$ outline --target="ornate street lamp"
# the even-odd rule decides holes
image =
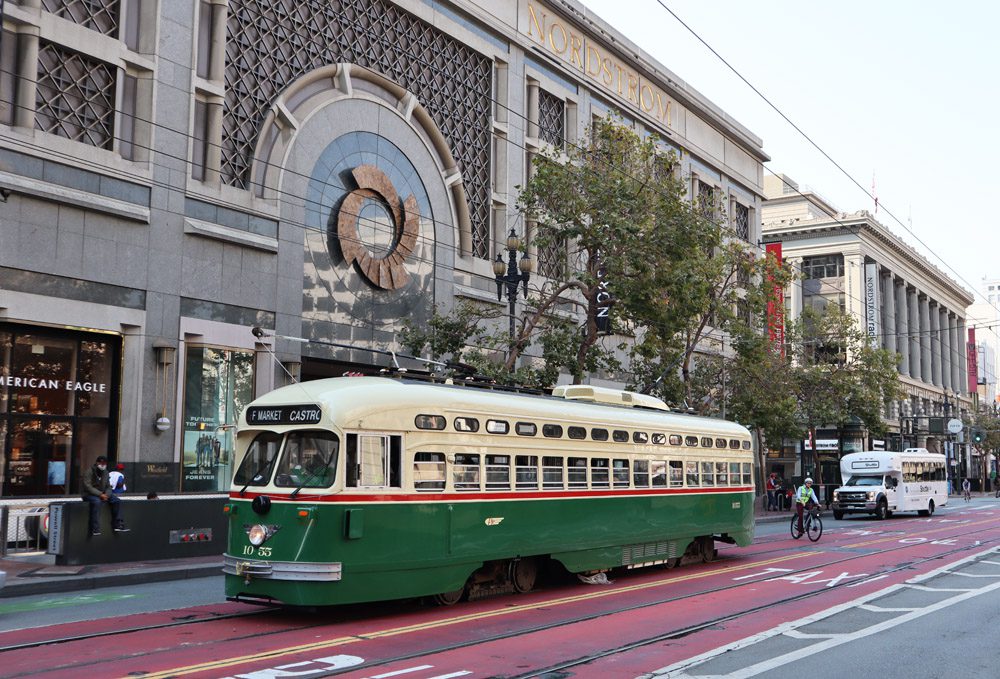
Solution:
[[[503,253],[499,253],[493,263],[493,267],[497,289],[498,301],[502,301],[505,289],[509,307],[509,358],[514,348],[515,326],[515,304],[519,285],[523,282],[523,293],[526,300],[528,295],[528,283],[533,263],[525,251],[519,261],[516,254],[522,245],[520,240],[512,227],[507,238],[506,247],[508,258],[506,265],[503,260]]]

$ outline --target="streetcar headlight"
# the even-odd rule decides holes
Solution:
[[[269,536],[269,532],[266,526],[258,524],[251,526],[248,532],[248,537],[251,544],[255,546],[260,546]]]

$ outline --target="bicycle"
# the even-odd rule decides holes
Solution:
[[[805,512],[803,518],[803,526],[804,530],[801,533],[798,528],[798,518],[797,514],[793,514],[790,528],[792,537],[797,540],[805,533],[811,542],[817,542],[821,537],[823,530],[823,526],[819,508],[815,507]]]

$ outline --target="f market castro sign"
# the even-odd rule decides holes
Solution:
[[[320,422],[323,413],[319,405],[312,404],[303,405],[271,406],[252,406],[247,408],[246,419],[248,426],[261,425],[297,425],[316,424]]]

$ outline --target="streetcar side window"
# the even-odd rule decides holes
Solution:
[[[636,488],[649,488],[649,462],[646,460],[641,460],[637,459],[633,461],[633,483]]]
[[[432,491],[441,491],[445,489],[446,472],[445,457],[443,453],[417,452],[414,456],[414,490],[425,492]]]
[[[563,434],[563,429],[560,425],[550,424],[543,424],[542,430],[543,436],[550,438],[561,438]]]
[[[742,481],[743,485],[750,485],[752,482],[752,463],[742,463]]]
[[[682,439],[681,435],[671,434],[669,437],[669,444],[673,446],[680,446],[682,443]]]
[[[728,479],[727,464],[724,462],[715,462],[715,473],[717,485],[722,486],[728,485]]]
[[[697,487],[700,485],[699,474],[699,469],[698,462],[694,461],[687,461],[685,467],[685,475],[686,485],[690,487]]]
[[[491,420],[486,421],[486,431],[492,434],[507,434],[509,431],[509,422],[502,420]]]
[[[664,433],[653,433],[651,439],[653,444],[658,445],[665,445],[667,438]]]
[[[538,456],[518,455],[515,459],[516,488],[519,490],[532,490],[538,488]]]
[[[453,424],[456,431],[472,433],[479,431],[479,420],[472,417],[457,417],[453,420]]]
[[[617,488],[629,488],[629,463],[627,459],[614,459],[612,462],[613,466],[612,468],[613,486]]]
[[[666,462],[662,460],[656,460],[651,462],[651,466],[652,486],[667,486],[666,467]]]
[[[578,457],[570,457],[567,462],[567,475],[568,487],[571,489],[583,489],[587,488],[587,462],[586,458]]]
[[[568,438],[573,439],[581,440],[586,438],[586,430],[584,427],[574,426],[570,426],[567,428]]]
[[[456,491],[473,491],[480,490],[481,475],[479,454],[462,454],[460,453],[455,455],[455,460],[453,468],[453,486]]]
[[[537,425],[529,422],[516,422],[515,429],[517,435],[524,436],[535,436],[537,432]]]
[[[701,486],[715,486],[714,471],[714,466],[712,462],[703,462],[701,464]]]
[[[591,471],[591,486],[594,488],[606,488],[610,487],[609,470],[609,460],[606,458],[592,458],[590,463]]]
[[[633,432],[632,439],[634,443],[643,444],[648,443],[649,439],[648,434],[645,432],[635,431],[637,432]]]
[[[729,465],[729,479],[730,485],[736,486],[741,484],[741,476],[740,472],[741,466],[739,462],[731,462]]]
[[[727,447],[727,443],[726,439],[722,438],[716,438],[715,441],[715,447],[724,449]]]
[[[740,449],[740,441],[737,439],[730,439],[729,441],[729,445],[730,449],[732,449],[736,450]]]
[[[613,430],[612,434],[612,438],[614,442],[624,443],[629,441],[629,435],[627,431],[621,430]]]
[[[698,444],[698,437],[694,436],[685,436],[685,445],[691,447],[696,447]]]
[[[373,488],[402,487],[401,436],[347,434],[346,461],[347,486]]]
[[[542,458],[543,488],[548,489],[563,489],[563,457],[546,456]]]
[[[745,441],[742,441],[742,449],[746,450],[750,450],[752,446],[751,441],[747,440],[743,440]]]
[[[702,437],[700,440],[701,447],[711,448],[713,444],[712,438],[708,437]]]
[[[669,483],[670,487],[683,487],[683,471],[682,462],[678,460],[671,460],[669,463]]]
[[[596,441],[607,441],[609,437],[609,433],[607,429],[599,428],[591,428],[591,438]]]
[[[487,490],[510,490],[510,456],[506,455],[486,455],[486,486]]]
[[[282,435],[274,432],[261,432],[251,442],[235,474],[233,484],[240,486],[262,486],[267,485],[276,458],[281,444]]]

